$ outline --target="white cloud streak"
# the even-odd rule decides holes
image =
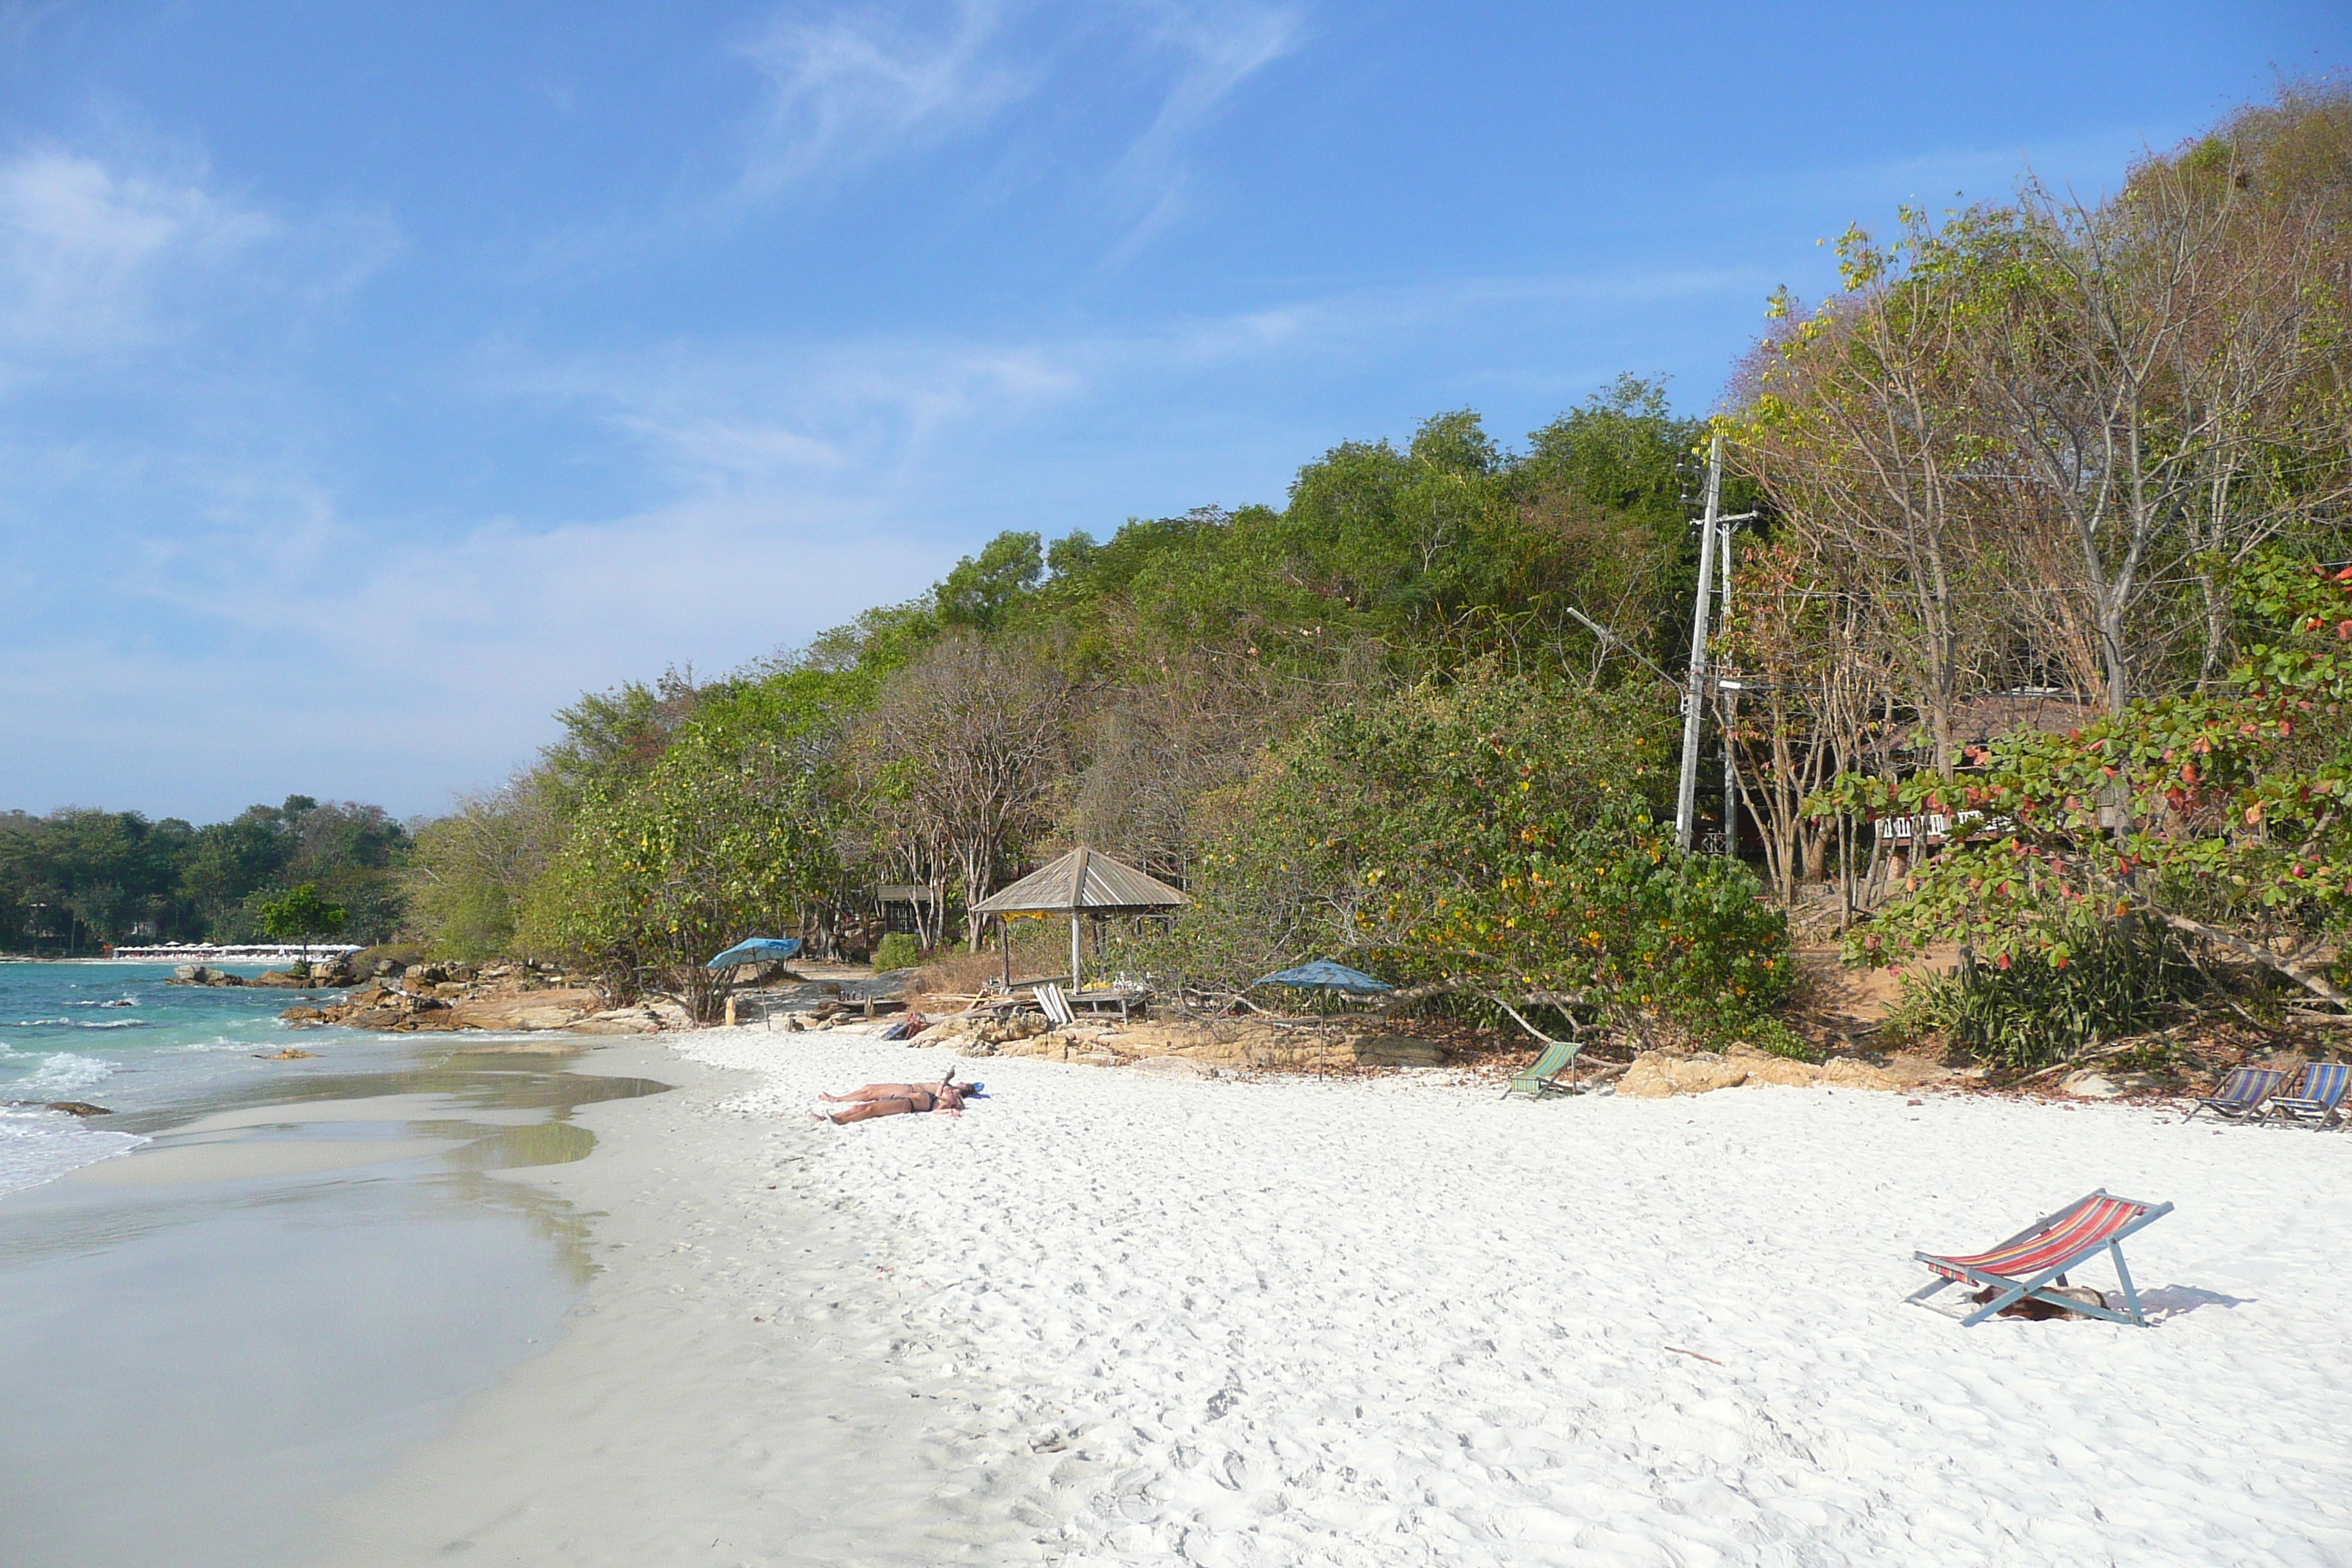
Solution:
[[[990,58],[1002,21],[1000,8],[987,0],[956,0],[938,25],[927,28],[878,10],[846,12],[815,22],[781,17],[742,50],[767,79],[769,98],[742,182],[747,194],[764,196],[803,179],[842,173],[897,151],[976,127],[1032,89],[1038,79]]]
[[[1130,330],[1015,340],[687,341],[629,355],[491,352],[449,395],[541,407],[617,437],[656,499],[560,519],[354,517],[329,458],[310,450],[268,405],[169,415],[157,428],[78,429],[45,446],[26,428],[0,456],[0,518],[92,520],[74,539],[29,532],[10,542],[21,571],[0,636],[0,800],[37,806],[100,797],[205,816],[294,789],[377,798],[404,811],[435,807],[447,787],[491,784],[551,735],[550,712],[583,689],[646,675],[675,658],[722,668],[803,639],[871,605],[915,593],[994,527],[1109,524],[1122,510],[1271,493],[1297,450],[1237,474],[1230,426],[1153,437],[1141,455],[1100,432],[1150,422],[1139,388],[1370,364],[1405,339],[1453,334],[1506,314],[1519,321],[1574,317],[1599,301],[1704,296],[1727,280],[1696,273],[1495,279],[1339,292]],[[196,177],[131,173],[84,153],[43,147],[0,159],[0,360],[54,368],[165,346],[215,346],[223,317],[243,311],[265,325],[349,289],[392,242],[363,225],[293,221],[218,195]],[[1224,61],[1158,121],[1170,149],[1276,47],[1264,38],[1194,54]],[[205,395],[137,363],[109,366],[112,384],[185,403]]]
[[[1086,180],[1100,188],[1127,230],[1110,258],[1120,260],[1184,213],[1191,174],[1183,152],[1243,84],[1298,47],[1307,31],[1301,9],[1248,0],[1133,0],[1057,14],[1054,7],[955,0],[919,22],[915,11],[860,8],[813,20],[784,15],[741,50],[766,79],[767,96],[740,183],[743,195],[761,200],[797,184],[836,177],[896,154],[978,132],[1026,100],[1109,95],[1153,107],[1149,121],[1121,146],[1115,141]],[[1084,45],[1110,43],[1108,55]]]
[[[341,214],[299,225],[205,189],[203,169],[166,172],[121,169],[86,153],[44,144],[0,158],[0,384],[74,363],[181,341],[261,300],[281,311],[331,304],[347,297],[398,248],[398,235],[385,220]]]
[[[155,335],[154,297],[177,270],[217,271],[281,233],[281,226],[268,216],[215,198],[194,182],[118,174],[96,159],[58,148],[37,148],[0,163],[0,342],[20,353],[80,354],[135,344]]]
[[[1181,156],[1184,146],[1245,81],[1298,47],[1306,29],[1299,10],[1257,5],[1202,5],[1155,4],[1142,7],[1151,42],[1176,54],[1183,62],[1149,128],[1129,148],[1119,164],[1118,176],[1137,195],[1144,211],[1109,258],[1115,262],[1123,259],[1182,215],[1189,172]]]

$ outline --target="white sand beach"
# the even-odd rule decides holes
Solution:
[[[801,1115],[818,1089],[943,1075],[954,1058],[848,1033],[705,1032],[673,1048],[718,1068],[678,1095],[587,1108],[605,1148],[540,1180],[577,1184],[613,1265],[564,1344],[522,1369],[346,1515],[352,1561],[568,1562],[1426,1564],[2339,1563],[2352,1559],[2351,1299],[2352,1142],[2338,1134],[2189,1123],[2148,1109],[1777,1088],[1661,1100],[1497,1101],[1493,1087],[1432,1071],[1360,1080],[1202,1080],[1012,1059],[963,1064],[991,1094],[967,1114],[818,1127]],[[1913,1248],[1974,1249],[2096,1186],[2179,1205],[2127,1247],[2156,1328],[2001,1321],[1973,1329],[1902,1301],[1924,1279]]]

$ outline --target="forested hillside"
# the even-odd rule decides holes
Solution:
[[[1792,913],[1827,917],[1867,963],[1961,939],[1963,974],[1915,998],[1927,1023],[2019,1062],[2184,1006],[2340,1008],[2352,855],[2352,729],[2343,710],[2352,594],[2352,95],[2295,88],[2136,168],[2112,198],[2086,206],[2028,183],[2016,199],[1844,236],[1842,292],[1810,308],[1781,294],[1710,419],[1676,416],[1661,386],[1630,377],[1514,444],[1466,409],[1433,415],[1404,442],[1346,442],[1301,467],[1282,502],[1129,521],[1105,536],[1003,533],[912,602],[877,608],[772,661],[710,679],[683,671],[582,698],[538,763],[404,843],[363,808],[258,809],[212,829],[74,813],[5,829],[15,930],[35,889],[92,933],[232,931],[257,891],[312,872],[375,899],[397,859],[410,932],[457,957],[521,949],[596,967],[619,988],[678,987],[698,960],[755,930],[863,952],[885,884],[940,889],[919,914],[923,946],[976,941],[973,904],[1052,852],[1084,842],[1185,886],[1194,903],[1171,924],[1120,933],[1119,966],[1234,983],[1307,955],[1342,956],[1446,1007],[1541,1007],[1574,1024],[1777,1040]],[[1713,441],[1739,529],[1728,621],[1713,627],[1702,851],[1734,828],[1743,856],[1683,852],[1667,824],[1700,545],[1691,522]],[[1715,754],[1721,735],[1737,762],[1728,823]]]
[[[153,822],[136,813],[68,808],[37,818],[20,811],[0,816],[0,950],[48,954],[91,953],[101,944],[198,941],[241,942],[263,939],[260,904],[299,884],[312,883],[347,912],[349,940],[370,942],[390,937],[400,922],[402,904],[394,869],[406,853],[406,831],[377,806],[293,795],[278,806],[253,805],[230,821],[197,827],[173,817]]]
[[[2104,205],[2084,207],[2028,184],[2018,199],[1843,237],[1843,292],[1810,310],[1782,294],[1713,420],[1676,417],[1659,386],[1630,379],[1509,446],[1466,409],[1428,418],[1406,443],[1347,442],[1300,468],[1283,504],[1130,521],[1107,537],[1002,534],[916,601],[873,610],[775,662],[709,681],[682,674],[583,699],[542,763],[420,836],[411,917],[445,949],[557,951],[649,985],[755,927],[860,942],[877,884],[941,888],[924,942],[972,942],[971,905],[1050,851],[1086,842],[1187,886],[1195,901],[1168,930],[1130,934],[1121,963],[1234,982],[1308,954],[1343,955],[1432,996],[1541,1005],[1630,1027],[1762,1032],[1789,984],[1785,914],[1826,885],[1864,961],[1960,931],[1989,957],[1979,992],[2032,970],[2061,989],[2152,973],[2214,984],[2213,954],[2324,1004],[2344,901],[2346,731],[2333,653],[2352,486],[2352,99],[2295,89],[2139,167]],[[1747,858],[1684,855],[1664,830],[1698,553],[1691,519],[1709,436],[1724,440],[1727,512],[1743,512],[1733,597],[1703,703],[1733,743]],[[1882,836],[1873,819],[1912,810],[1951,839]],[[2231,736],[2231,771],[2181,763],[2218,726]],[[1711,761],[1701,811],[1724,822]]]

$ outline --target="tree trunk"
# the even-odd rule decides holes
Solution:
[[[1804,880],[1817,884],[1827,880],[1829,874],[1828,865],[1831,834],[1825,823],[1805,830],[1803,850]]]

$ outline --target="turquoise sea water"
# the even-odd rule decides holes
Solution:
[[[241,1078],[260,1078],[285,1067],[257,1060],[255,1053],[278,1049],[296,1039],[276,1016],[304,993],[171,985],[172,965],[84,962],[0,964],[0,1102],[28,1101],[33,1105],[0,1105],[0,1195],[45,1183],[76,1167],[126,1152],[142,1140],[110,1128],[110,1118],[81,1119],[37,1109],[39,1102],[75,1100],[101,1104],[117,1112],[156,1112],[206,1098]],[[232,972],[257,974],[265,966],[250,964]]]

